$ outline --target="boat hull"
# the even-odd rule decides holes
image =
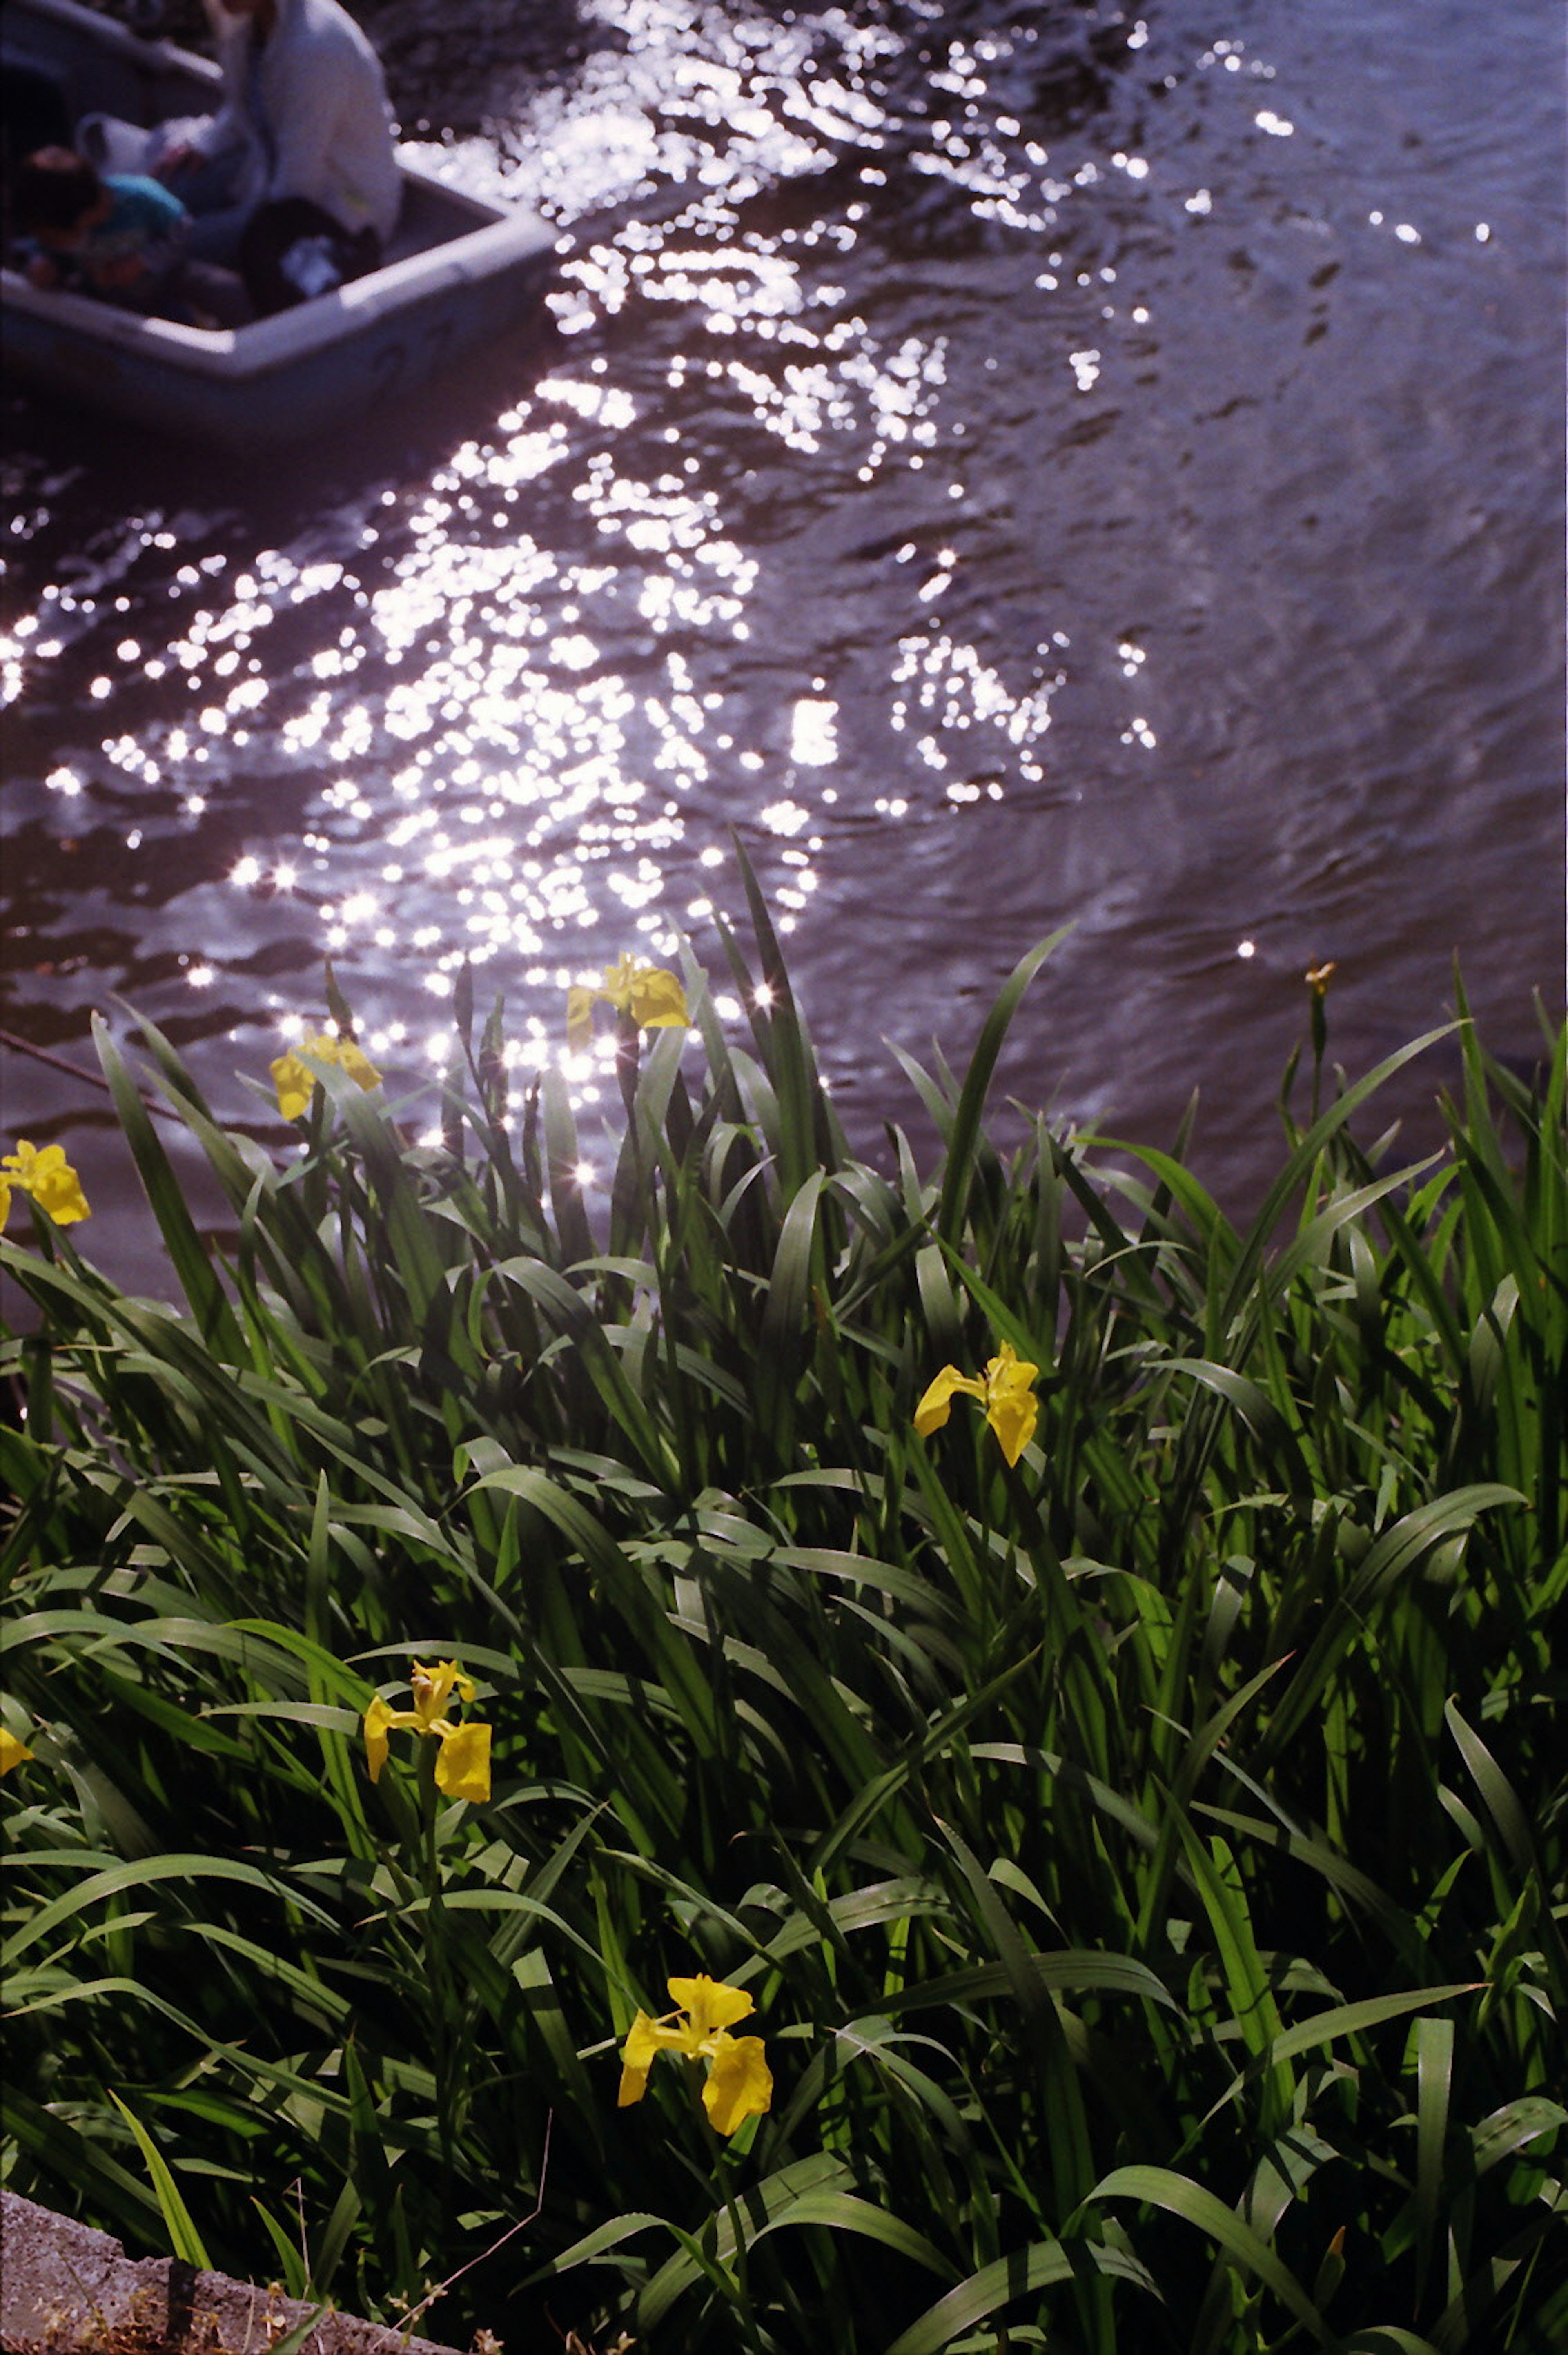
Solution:
[[[385,266],[347,286],[247,327],[213,332],[129,313],[80,294],[36,289],[15,269],[0,272],[0,355],[9,374],[42,390],[177,436],[238,449],[265,447],[317,435],[351,418],[368,416],[450,370],[467,355],[537,314],[554,269],[559,235],[536,214],[484,204],[405,165],[403,214]],[[4,58],[49,75],[62,89],[72,118],[98,110],[145,123],[212,106],[214,68],[165,42],[145,42],[69,0],[5,0]]]

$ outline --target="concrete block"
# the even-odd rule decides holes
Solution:
[[[0,2189],[0,2345],[7,2355],[266,2355],[312,2314],[313,2307],[172,2258],[131,2259],[112,2236]],[[330,2310],[323,2313],[304,2342],[302,2355],[457,2355],[450,2349]]]

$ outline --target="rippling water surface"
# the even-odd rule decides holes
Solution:
[[[374,24],[421,161],[587,226],[565,261],[548,321],[432,394],[318,448],[236,465],[9,397],[5,612],[8,1028],[81,1062],[90,1010],[120,996],[168,1028],[226,1111],[257,1112],[246,1084],[321,1003],[330,954],[389,1077],[416,1089],[447,1055],[454,975],[472,958],[480,1002],[505,991],[519,1073],[563,1055],[563,989],[627,947],[663,961],[683,933],[718,977],[714,911],[741,909],[732,834],[758,867],[847,1124],[863,1144],[916,1106],[882,1040],[963,1056],[1007,968],[1047,930],[1074,927],[1028,997],[999,1078],[1005,1092],[1163,1143],[1195,1084],[1205,1170],[1241,1202],[1273,1150],[1272,1093],[1305,1017],[1304,968],[1334,958],[1333,1050],[1357,1066],[1444,1017],[1456,954],[1494,1047],[1529,1051],[1531,988],[1562,1004],[1562,16],[1551,0],[1480,12],[1458,0],[1150,0],[1144,16],[1072,5],[707,6],[695,0],[583,0],[509,36],[510,12],[394,4]],[[5,1051],[5,1128],[66,1142],[95,1194],[97,1256],[150,1261],[132,1182],[93,1093],[55,1068]],[[572,1070],[590,1122],[605,1077],[592,1060]]]

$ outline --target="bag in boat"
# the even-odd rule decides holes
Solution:
[[[168,158],[176,153],[188,152],[207,162],[216,160],[208,151],[215,127],[214,116],[171,118],[148,128],[102,112],[82,115],[76,127],[74,142],[77,151],[101,173],[155,176]]]

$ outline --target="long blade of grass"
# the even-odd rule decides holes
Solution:
[[[1125,2199],[1157,2207],[1187,2222],[1216,2243],[1231,2261],[1267,2286],[1319,2345],[1328,2345],[1331,2337],[1324,2319],[1290,2271],[1263,2239],[1218,2197],[1190,2179],[1157,2166],[1138,2164],[1118,2168],[1101,2180],[1090,2196],[1090,2202]]]
[[[964,1230],[983,1114],[999,1052],[1017,1007],[1034,975],[1072,928],[1064,924],[1019,960],[991,1007],[971,1057],[955,1114],[944,1172],[938,1232],[944,1241],[955,1245]]]
[[[204,2270],[210,2270],[210,2263],[202,2241],[170,2169],[148,2129],[112,2087],[107,2095],[129,2126],[145,2161],[174,2256]]]

